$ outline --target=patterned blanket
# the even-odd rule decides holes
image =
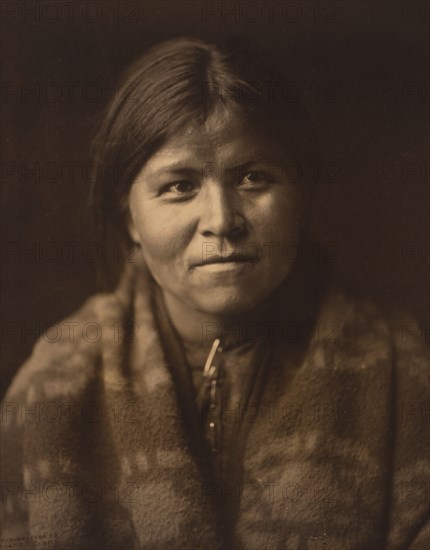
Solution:
[[[373,303],[351,298],[339,289],[326,292],[312,315],[298,315],[293,327],[289,310],[287,323],[267,344],[272,349],[269,364],[264,368],[246,405],[239,403],[234,414],[237,426],[230,484],[220,483],[209,467],[203,435],[197,430],[184,388],[179,393],[154,312],[152,279],[143,266],[128,265],[115,293],[92,296],[78,312],[46,332],[16,376],[2,404],[2,548],[53,548],[57,550],[190,549],[275,550],[430,549],[429,515],[429,365],[425,346],[416,325],[404,318],[397,320],[387,319]],[[279,324],[288,305],[279,301]]]

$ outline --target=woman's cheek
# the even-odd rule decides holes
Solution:
[[[178,265],[182,265],[188,242],[188,234],[183,224],[180,224],[178,218],[167,217],[165,220],[161,216],[157,216],[153,219],[147,216],[145,224],[142,224],[140,233],[144,256],[149,266],[160,273],[176,271]]]
[[[143,232],[141,241],[144,252],[148,256],[150,257],[152,263],[159,263],[166,264],[171,262],[178,255],[178,243],[173,233],[169,232],[167,228],[163,228],[160,223],[160,228],[158,232]]]
[[[287,194],[278,192],[271,195],[270,199],[260,206],[259,212],[257,218],[257,226],[263,234],[263,238],[270,238],[275,241],[290,240],[296,239],[300,222],[300,203],[292,192]]]

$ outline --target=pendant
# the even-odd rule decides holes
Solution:
[[[221,394],[221,384],[222,386],[221,373],[222,368],[220,352],[222,351],[220,338],[215,339],[205,364],[203,372],[204,380],[205,402],[207,404],[203,411],[204,417],[204,429],[212,452],[216,453],[220,451],[220,447],[222,434],[222,420],[221,409],[222,405]]]

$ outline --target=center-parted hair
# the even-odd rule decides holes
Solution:
[[[301,105],[285,96],[285,79],[281,78],[266,55],[259,51],[251,51],[249,47],[237,42],[217,45],[195,38],[170,39],[152,47],[129,67],[112,101],[94,142],[95,175],[93,182],[91,201],[100,238],[106,243],[109,239],[127,240],[128,195],[131,185],[147,161],[170,138],[189,125],[203,124],[219,109],[239,115],[257,127],[285,144],[286,157],[297,163],[301,168],[312,161],[315,155],[309,120]],[[303,177],[303,187],[308,182]]]

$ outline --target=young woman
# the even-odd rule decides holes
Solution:
[[[53,537],[56,549],[193,548],[218,549],[422,549],[428,541],[428,430],[423,413],[428,393],[427,358],[420,342],[402,333],[402,320],[387,319],[376,306],[328,285],[318,274],[318,264],[309,247],[307,225],[312,189],[310,171],[316,155],[305,114],[283,96],[280,81],[266,60],[238,48],[226,49],[190,37],[162,43],[148,51],[130,69],[110,107],[96,141],[97,179],[92,193],[104,238],[133,242],[139,252],[126,258],[117,291],[94,296],[74,315],[62,323],[70,329],[55,344],[42,337],[29,361],[20,369],[3,403],[3,480],[4,538],[25,537],[27,546],[37,545],[37,536]]]

